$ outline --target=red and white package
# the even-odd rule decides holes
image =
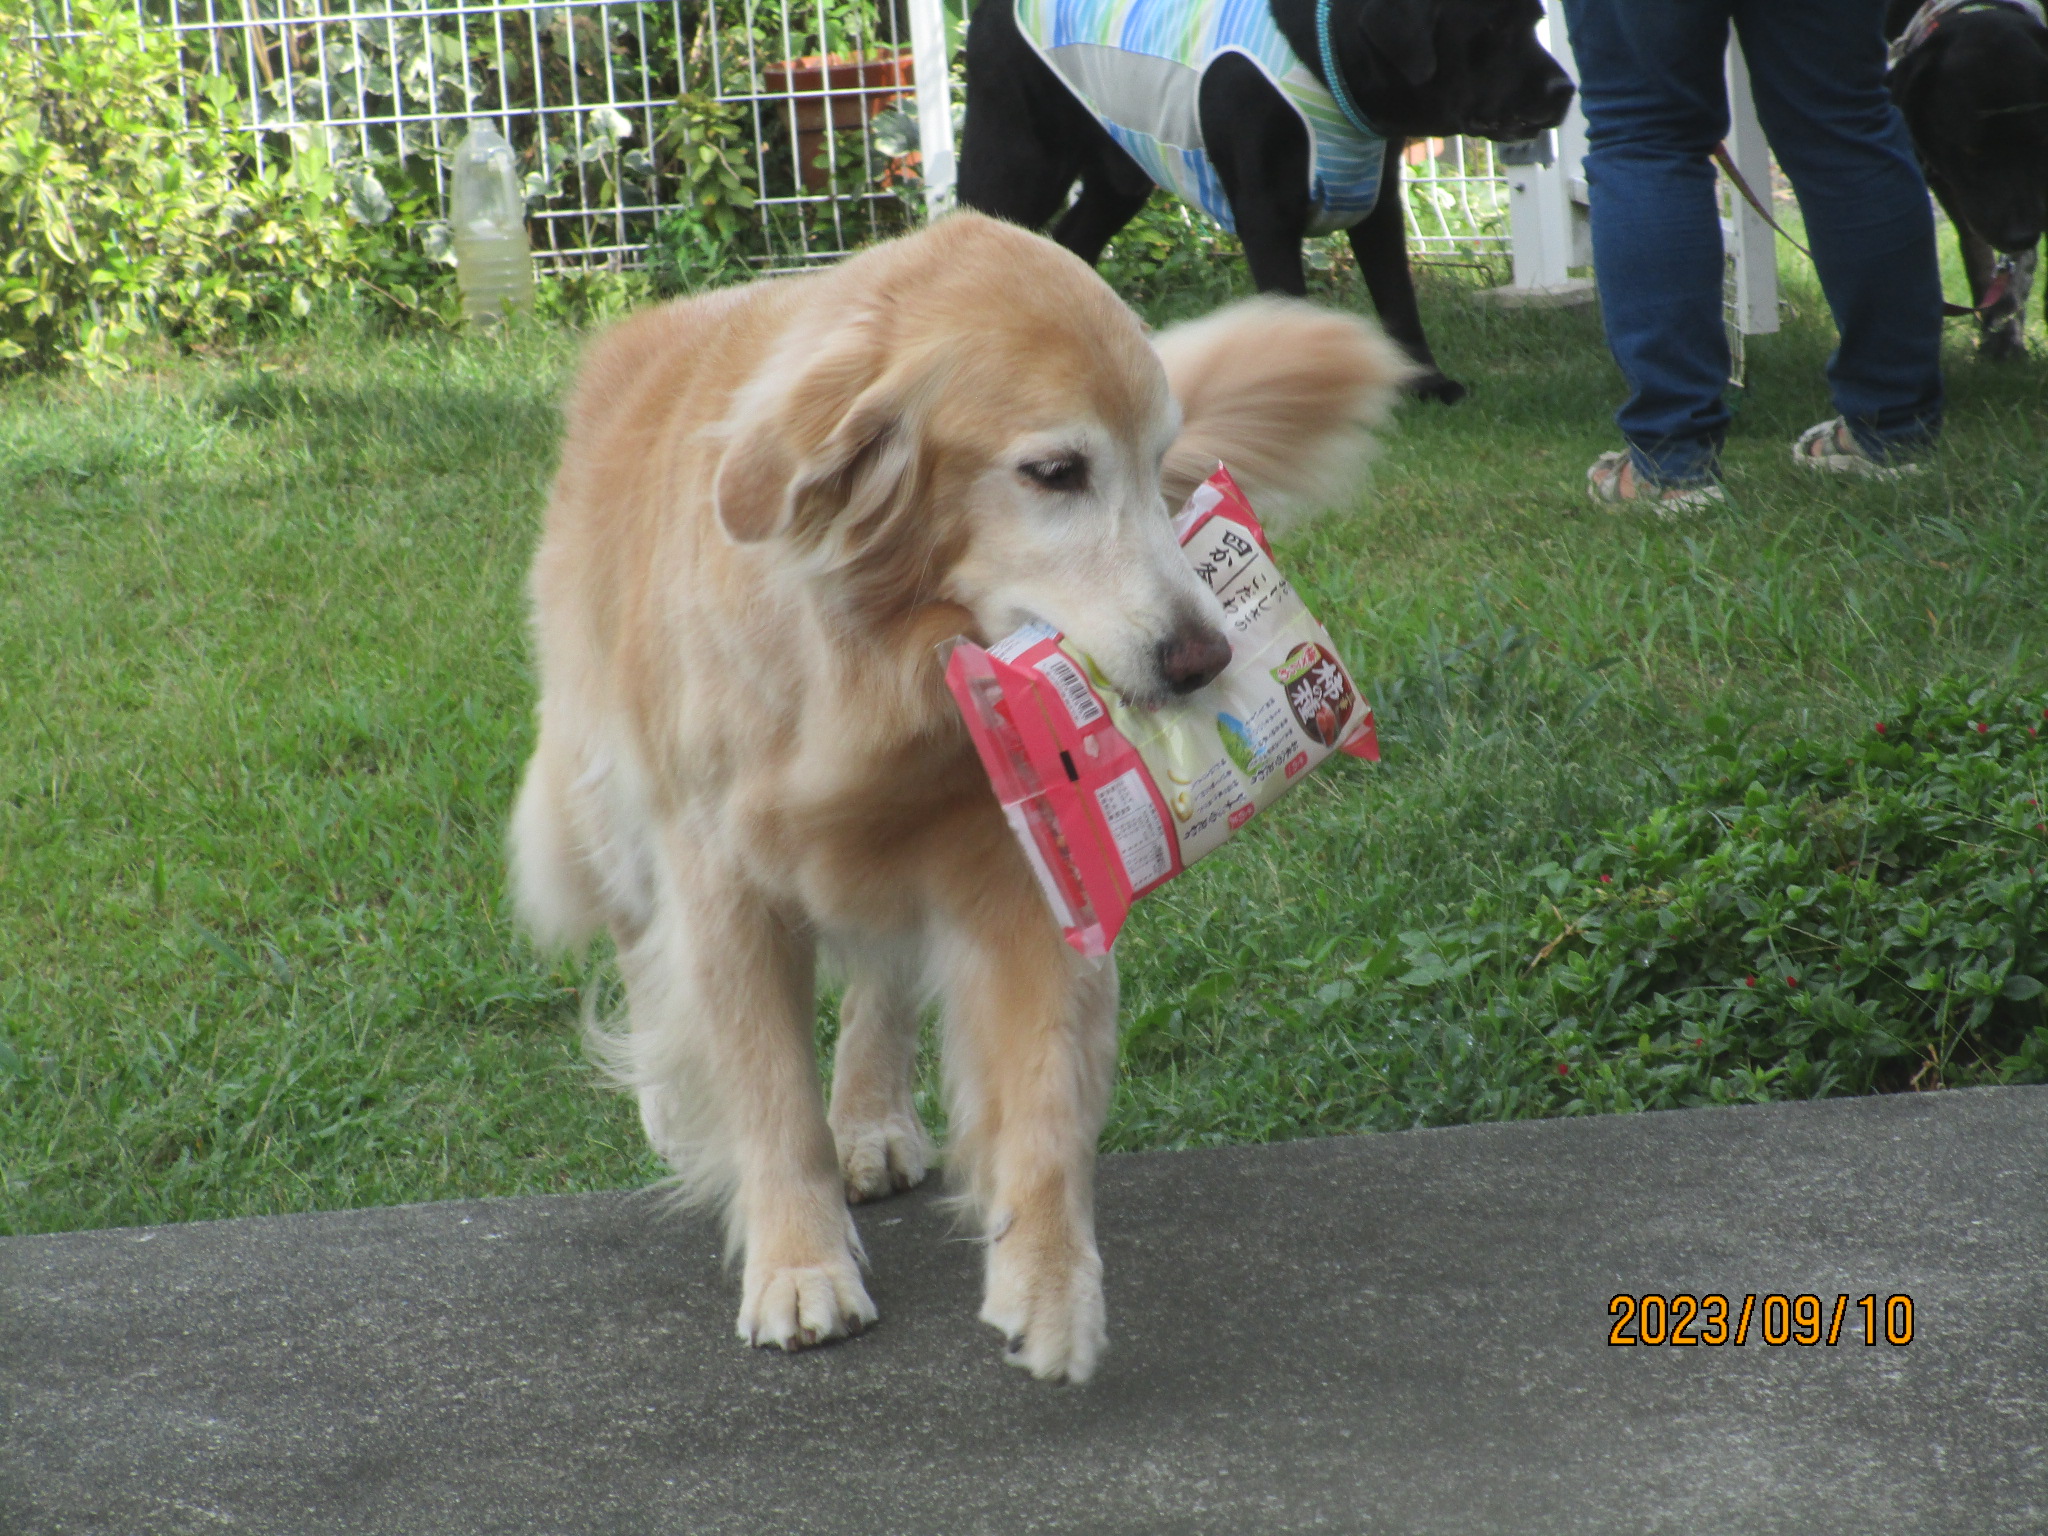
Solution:
[[[948,658],[946,675],[994,788],[1070,945],[1085,955],[1107,954],[1134,902],[1212,851],[1333,751],[1378,760],[1373,714],[1338,657],[1329,636],[1276,566],[1262,527],[1227,470],[1221,466],[1191,497],[1175,523],[1183,551],[1222,604],[1234,656],[1218,679],[1184,698],[1151,710],[1127,706],[1088,659],[1048,625],[1028,625],[986,649],[962,639]]]

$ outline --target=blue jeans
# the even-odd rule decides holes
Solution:
[[[1696,483],[1712,476],[1730,415],[1722,396],[1730,364],[1723,318],[1723,260],[1711,152],[1729,129],[1723,57],[1731,21],[1742,41],[1762,126],[1799,199],[1820,280],[1840,336],[1826,371],[1836,408],[1863,449],[1879,458],[1932,441],[1941,418],[1941,297],[1930,199],[1906,129],[1884,86],[1883,0],[1563,0],[1590,134],[1586,161],[1596,275],[1608,341],[1632,394],[1615,415],[1642,477],[1665,483]]]

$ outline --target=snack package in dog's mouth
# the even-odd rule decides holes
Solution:
[[[1028,625],[988,648],[959,640],[947,660],[946,677],[1003,807],[1070,945],[1086,956],[1106,954],[1133,903],[1211,852],[1333,751],[1378,760],[1374,719],[1322,627],[1278,569],[1260,523],[1227,470],[1219,466],[1182,510],[1175,525],[1184,553],[1222,603],[1233,660],[1212,684],[1154,710],[1125,705],[1088,658],[1047,625]]]

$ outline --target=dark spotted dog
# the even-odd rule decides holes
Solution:
[[[1892,0],[1885,23],[1891,47],[1890,88],[1911,130],[1930,187],[1959,232],[1963,260],[1981,332],[1980,355],[1997,359],[2021,354],[2024,317],[2048,212],[2048,18],[2037,0]]]

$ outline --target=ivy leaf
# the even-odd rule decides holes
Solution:
[[[914,110],[901,107],[893,107],[879,114],[873,119],[870,131],[873,144],[881,154],[892,157],[902,156],[918,149],[920,141],[917,121]]]
[[[590,112],[588,120],[590,133],[595,137],[607,141],[614,146],[632,138],[634,130],[630,121],[613,106],[606,104],[595,108]]]
[[[437,220],[419,227],[418,231],[423,255],[430,261],[447,265],[454,265],[452,229],[446,222]]]
[[[393,206],[391,199],[374,172],[366,167],[352,167],[343,175],[346,194],[345,206],[349,215],[359,223],[372,226],[382,224],[392,216]]]

